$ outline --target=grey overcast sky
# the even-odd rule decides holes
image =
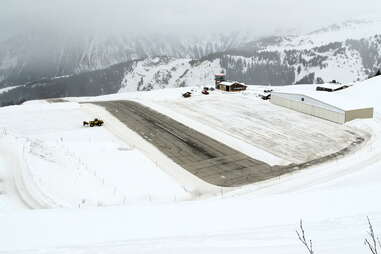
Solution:
[[[152,32],[180,34],[186,32],[191,33],[219,31],[237,31],[242,30],[254,32],[259,36],[271,34],[275,31],[292,31],[304,32],[316,29],[329,24],[355,18],[381,15],[381,0],[0,0],[0,40],[18,33],[28,31],[50,29],[59,29],[63,31],[71,31],[88,32],[97,31],[101,32],[114,31],[150,33]]]

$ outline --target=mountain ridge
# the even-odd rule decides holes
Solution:
[[[47,77],[36,81],[23,83],[23,85],[0,93],[1,105],[17,104],[27,99],[73,96],[89,96],[120,92],[141,91],[171,87],[200,86],[213,86],[213,74],[224,70],[229,80],[237,80],[252,85],[281,85],[322,83],[334,80],[345,83],[349,83],[363,80],[378,70],[381,66],[381,31],[373,28],[375,24],[381,24],[375,21],[371,23],[367,22],[351,23],[342,25],[345,32],[341,30],[336,31],[337,35],[332,37],[332,29],[324,29],[317,33],[322,36],[319,40],[312,41],[316,36],[315,32],[310,39],[305,39],[311,35],[293,36],[272,36],[245,43],[239,43],[240,46],[198,57],[180,57],[164,55],[158,56],[145,56],[136,60],[129,60],[106,68],[93,71],[83,71],[78,74],[67,75],[61,78]],[[358,28],[368,24],[372,24],[369,29],[362,33],[348,34],[348,27],[357,31],[363,31]],[[54,86],[60,93],[54,91]]]

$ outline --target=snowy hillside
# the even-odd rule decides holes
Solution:
[[[0,251],[6,253],[170,253],[278,253],[305,253],[304,247],[298,240],[295,232],[302,218],[308,239],[312,239],[315,252],[332,254],[338,251],[349,254],[368,253],[363,243],[369,229],[366,219],[368,215],[378,236],[381,231],[381,206],[373,200],[380,191],[381,141],[381,104],[379,98],[381,78],[377,77],[358,84],[332,95],[337,99],[350,97],[353,101],[365,101],[375,107],[375,119],[355,120],[342,126],[276,106],[258,98],[257,94],[263,92],[264,87],[250,87],[248,91],[236,94],[214,91],[209,95],[202,95],[199,88],[193,87],[194,95],[186,100],[180,95],[190,88],[178,88],[145,92],[129,92],[105,96],[29,102],[19,106],[0,108],[0,223],[2,227]],[[141,138],[101,107],[82,102],[134,100],[249,155],[275,164],[308,159],[321,153],[331,152],[345,145],[355,132],[367,138],[360,146],[348,153],[331,160],[271,179],[236,188],[210,188],[200,192],[195,192],[203,183],[162,161],[168,159],[157,151],[150,150],[148,141]],[[82,127],[82,121],[92,119],[98,116],[105,120],[105,127]],[[280,91],[304,91],[312,86],[272,87]],[[180,61],[170,61],[171,68],[178,68],[180,73],[190,66]],[[146,63],[135,67],[143,74],[150,78],[152,73],[144,72]],[[265,145],[260,141],[266,138],[275,142]],[[156,62],[157,70],[161,69],[160,64]],[[295,124],[285,124],[290,120]]]
[[[197,59],[212,53],[224,51],[237,47],[253,39],[250,35],[237,33],[225,34],[213,34],[193,36],[183,36],[179,38],[165,35],[142,36],[115,34],[109,35],[100,34],[90,35],[63,35],[54,31],[47,34],[31,33],[17,36],[0,43],[0,89],[2,85],[1,81],[4,81],[3,85],[16,84],[59,76],[76,74],[82,72],[106,68],[112,65],[132,60],[140,59],[151,56],[162,56]]]
[[[207,56],[203,60],[221,59],[221,67],[225,69],[230,80],[240,80],[249,84],[258,85],[262,84],[283,85],[328,82],[332,80],[337,80],[341,82],[351,82],[363,80],[381,68],[381,19],[364,20],[355,20],[333,25],[304,35],[292,36],[272,36],[248,43],[244,46],[215,55]]]
[[[7,173],[17,174],[15,184],[21,194],[21,198],[30,208],[83,207],[93,207],[129,204],[136,202],[163,201],[168,201],[187,199],[189,195],[179,186],[158,169],[154,162],[148,161],[143,155],[132,146],[124,143],[104,129],[94,129],[78,128],[82,120],[91,119],[91,115],[75,103],[58,104],[40,103],[32,103],[21,107],[11,107],[2,109],[0,122],[1,130],[1,160],[5,167],[12,167],[15,171]],[[6,197],[10,189],[6,189],[3,197],[0,201],[0,207],[4,208],[8,205]],[[158,184],[163,183],[160,193],[153,189],[154,183]],[[139,184],[139,177],[143,177],[146,185]],[[12,181],[10,178],[7,185],[11,186]],[[24,122],[31,123],[25,126]],[[139,170],[135,170],[138,165]]]
[[[362,81],[381,68],[381,40],[380,19],[351,21],[322,29],[305,35],[280,37],[275,36],[249,42],[249,36],[236,34],[213,36],[203,38],[163,39],[136,38],[133,41],[118,35],[115,39],[101,38],[87,38],[80,42],[79,47],[73,47],[77,42],[57,37],[60,42],[53,45],[45,43],[40,45],[39,40],[34,37],[28,37],[28,45],[39,47],[44,44],[44,50],[31,51],[19,43],[1,44],[6,50],[0,50],[0,77],[3,81],[2,86],[9,86],[17,80],[30,81],[24,85],[0,92],[0,106],[18,104],[27,100],[72,96],[93,96],[128,91],[138,91],[189,86],[213,86],[213,74],[224,70],[228,79],[240,81],[252,85],[284,85],[322,83],[334,80],[344,83]],[[136,60],[128,61],[128,59],[142,58]],[[12,49],[15,44],[18,49]]]
[[[201,62],[200,64],[192,64],[191,59],[179,59],[163,57],[158,57],[154,58],[148,58],[142,61],[137,61],[132,67],[132,72],[127,72],[123,79],[120,92],[147,91],[157,89],[182,87],[199,86],[211,86],[214,82],[214,77],[213,73],[218,73],[223,70],[218,59],[210,62],[208,61]]]
[[[302,218],[308,239],[312,239],[315,252],[332,254],[338,251],[349,254],[368,253],[363,243],[368,231],[367,215],[372,222],[377,236],[381,231],[381,207],[374,199],[380,191],[381,141],[381,104],[379,98],[381,78],[376,77],[334,94],[336,99],[349,98],[354,101],[363,101],[375,107],[375,119],[356,120],[343,125],[339,125],[276,106],[258,98],[257,94],[263,92],[264,87],[250,87],[248,91],[236,94],[214,91],[209,95],[200,94],[201,89],[193,87],[194,95],[186,100],[180,95],[190,88],[179,88],[142,92],[121,93],[107,96],[28,102],[22,105],[0,108],[0,223],[2,227],[0,251],[6,253],[117,253],[244,253],[305,253],[304,247],[299,241],[295,232]],[[306,159],[299,155],[308,157],[335,150],[346,144],[354,132],[366,137],[365,142],[350,152],[331,160],[271,179],[236,188],[219,188],[198,189],[204,183],[161,160],[169,160],[157,150],[150,150],[148,141],[141,138],[101,107],[82,102],[105,101],[112,100],[133,100],[155,109],[159,112],[253,157],[258,157],[275,164]],[[105,120],[105,127],[82,127],[82,121],[92,119],[98,116]],[[173,60],[165,64],[182,72],[190,66],[185,62]],[[303,91],[314,86],[272,87],[278,91]],[[153,77],[145,68],[149,62],[134,67],[147,77]],[[156,59],[156,70],[161,70],[163,62]],[[274,140],[266,146],[260,140]],[[302,145],[303,149],[290,149]],[[290,120],[295,124],[286,124]]]
[[[277,45],[275,44],[268,47],[267,50],[306,49],[310,49],[321,46],[326,45],[333,42],[343,42],[350,39],[357,40],[371,37],[377,34],[381,34],[380,28],[381,22],[381,18],[376,18],[374,19],[355,19],[325,27],[302,36],[288,36],[281,38],[281,41]]]
[[[253,85],[271,84],[276,85],[288,85],[298,83],[321,83],[336,80],[340,82],[353,82],[363,80],[381,68],[381,21],[374,20],[372,21],[352,21],[320,30],[307,35],[286,38],[267,38],[221,53],[209,55],[188,64],[188,59],[176,59],[164,58],[160,60],[147,59],[135,65],[130,72],[125,75],[122,86],[124,91],[148,90],[167,87],[195,86],[199,83],[212,84],[211,79],[214,73],[224,70],[229,80],[238,80]],[[182,66],[176,66],[179,62]],[[213,65],[212,69],[207,67]],[[203,67],[204,71],[200,71]]]

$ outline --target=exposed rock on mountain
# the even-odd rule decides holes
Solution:
[[[24,52],[30,61],[20,65],[20,57],[12,51],[0,51],[2,62],[0,66],[0,75],[4,80],[3,87],[13,85],[10,78],[28,80],[36,78],[45,72],[50,73],[34,82],[27,82],[15,88],[0,91],[0,105],[9,105],[31,99],[72,96],[88,96],[119,92],[142,91],[171,87],[198,86],[212,86],[214,73],[224,71],[229,79],[244,82],[250,85],[280,85],[322,83],[334,80],[344,83],[354,82],[365,79],[379,70],[381,65],[381,21],[352,21],[319,30],[303,36],[269,37],[247,43],[239,43],[239,35],[219,38],[201,45],[195,42],[189,43],[187,47],[172,47],[174,44],[157,41],[150,46],[142,42],[131,45],[127,43],[114,47],[116,43],[102,44],[94,42],[86,45],[93,45],[84,53],[83,49],[63,51],[58,55],[48,47],[39,54],[28,55],[23,43],[17,52]],[[83,71],[101,68],[115,62],[119,63],[100,70],[84,72]],[[141,56],[141,60],[127,60]],[[157,53],[165,56],[151,57]],[[43,59],[53,59],[48,62]]]
[[[60,76],[77,74],[82,72],[103,69],[115,64],[157,55],[181,58],[189,58],[198,59],[212,53],[225,51],[241,45],[249,41],[249,36],[235,33],[224,35],[220,34],[204,36],[182,37],[176,38],[162,35],[142,37],[132,36],[112,35],[105,37],[100,35],[79,37],[75,35],[63,35],[56,32],[52,32],[48,34],[38,33],[21,35],[0,43],[0,87],[35,81],[44,78],[50,78]]]

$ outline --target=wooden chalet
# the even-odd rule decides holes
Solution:
[[[237,82],[228,82],[224,81],[226,82],[220,82],[218,85],[218,89],[229,92],[235,92],[244,91],[248,88],[247,87],[245,84]]]

